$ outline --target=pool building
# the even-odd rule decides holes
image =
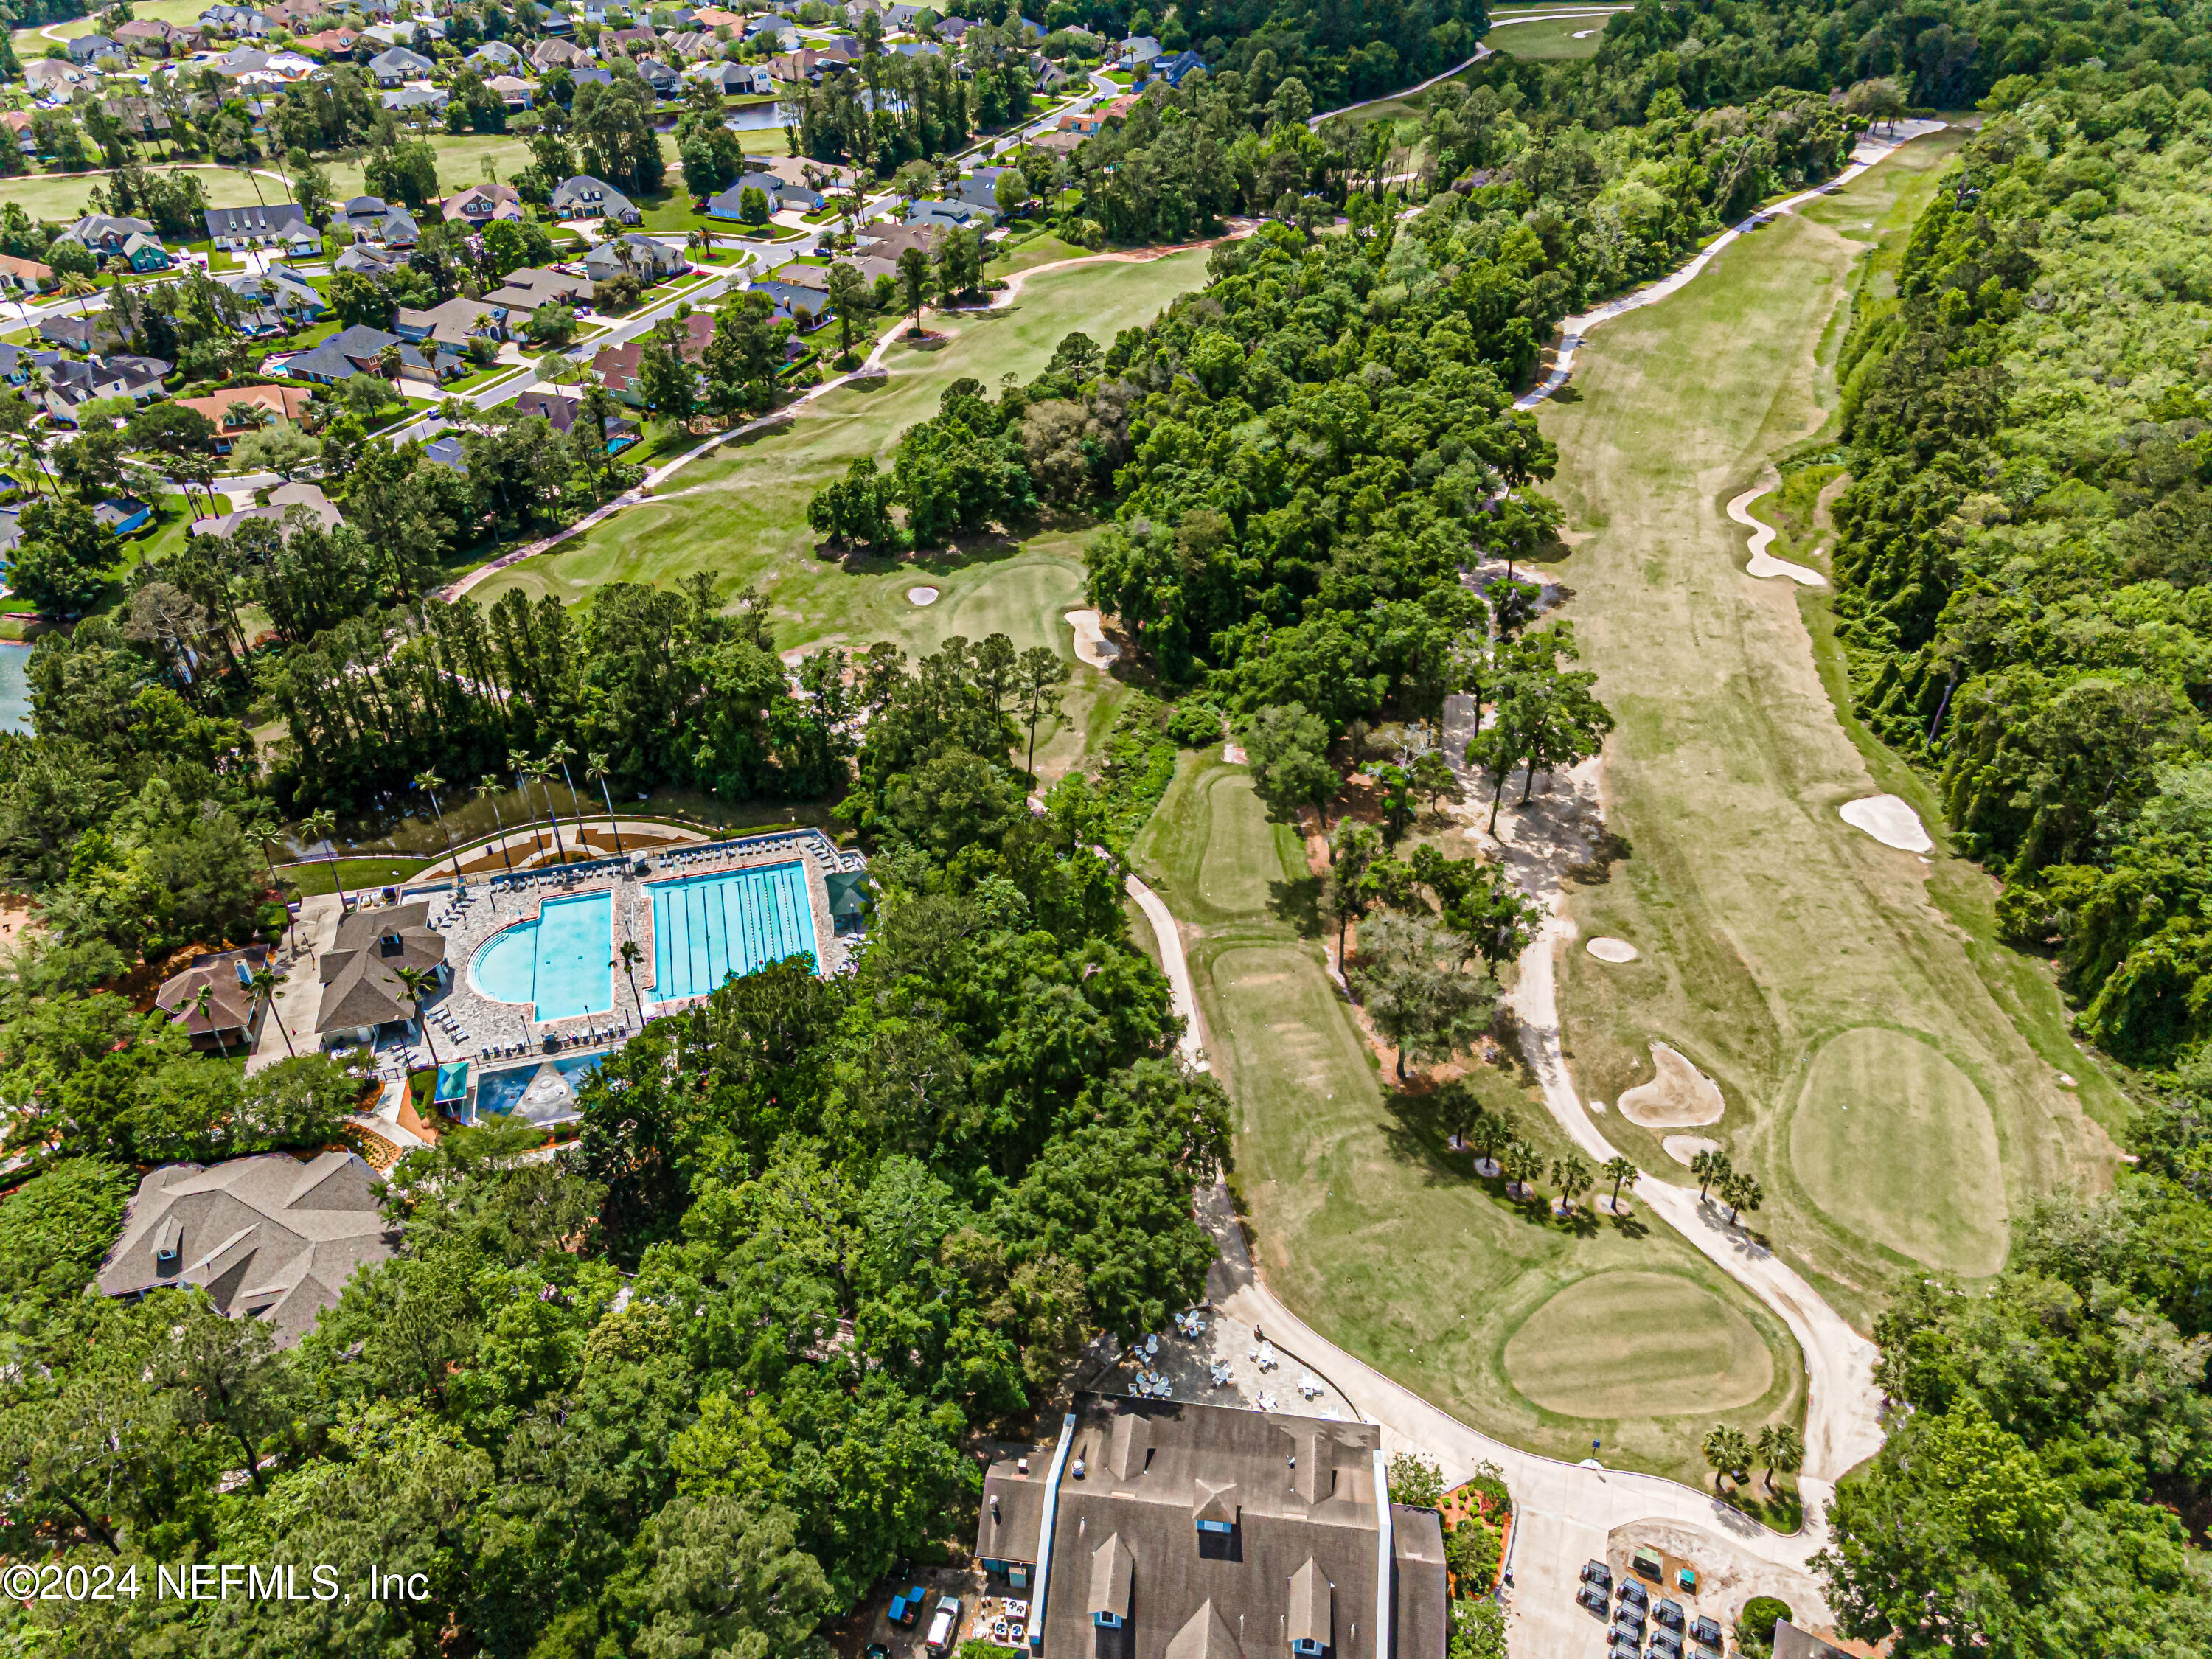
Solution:
[[[501,875],[459,894],[441,888],[432,922],[446,935],[453,989],[430,1012],[441,1060],[467,1061],[472,1074],[463,1118],[511,1113],[552,1124],[577,1115],[576,1094],[605,1056],[651,1019],[701,1001],[726,981],[793,956],[805,958],[817,974],[842,970],[865,919],[866,865],[817,830],[782,831],[723,842],[661,848],[635,856]]]

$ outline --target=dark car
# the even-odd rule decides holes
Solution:
[[[1700,1615],[1691,1623],[1689,1633],[1692,1641],[1705,1647],[1718,1651],[1723,1646],[1723,1632],[1721,1626],[1709,1616]]]
[[[1604,1593],[1595,1586],[1585,1585],[1577,1592],[1577,1602],[1599,1619],[1603,1620],[1608,1615],[1609,1603]]]
[[[1663,1599],[1657,1603],[1653,1613],[1656,1622],[1671,1631],[1679,1633],[1684,1630],[1684,1611],[1679,1603],[1670,1599]]]
[[[1640,1609],[1649,1608],[1649,1594],[1641,1584],[1632,1580],[1623,1580],[1619,1589],[1620,1598],[1625,1605],[1632,1605]]]
[[[1609,1594],[1612,1583],[1610,1571],[1604,1562],[1591,1559],[1581,1571],[1581,1578],[1584,1583],[1600,1586]]]
[[[1644,1610],[1624,1602],[1614,1610],[1613,1621],[1616,1626],[1631,1628],[1638,1632],[1639,1641],[1646,1622],[1646,1616]]]

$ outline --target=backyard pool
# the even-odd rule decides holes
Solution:
[[[651,884],[653,947],[653,1000],[665,1002],[709,994],[732,975],[744,975],[769,963],[800,953],[818,963],[812,909],[804,866],[796,861]]]
[[[484,996],[501,1002],[535,1005],[534,1018],[542,1023],[612,1010],[612,908],[611,893],[602,892],[544,901],[538,917],[501,930],[475,953],[468,969],[472,984]]]

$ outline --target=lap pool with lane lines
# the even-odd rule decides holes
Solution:
[[[653,1000],[667,1002],[709,994],[731,975],[742,975],[786,957],[803,954],[819,965],[811,902],[803,864],[794,861],[650,884],[653,945]]]
[[[500,1002],[535,1005],[534,1017],[539,1023],[612,1011],[614,1005],[611,960],[613,954],[611,894],[601,892],[544,901],[538,918],[512,926],[494,935],[471,959],[469,975],[478,993]]]

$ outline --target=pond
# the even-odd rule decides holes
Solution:
[[[27,679],[27,668],[33,647],[17,641],[0,641],[0,732],[29,732],[32,726],[31,711]]]

